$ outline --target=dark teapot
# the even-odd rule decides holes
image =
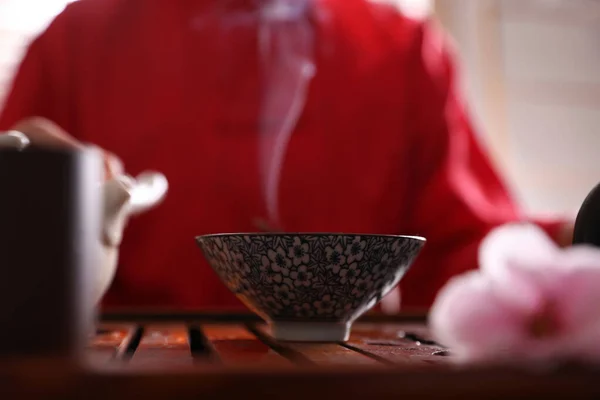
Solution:
[[[600,247],[600,183],[592,189],[585,199],[577,215],[574,228],[573,239],[573,244],[587,244]]]

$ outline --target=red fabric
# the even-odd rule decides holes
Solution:
[[[71,4],[31,46],[20,68],[0,122],[0,129],[6,129],[22,117],[34,115],[50,118],[81,140],[97,144],[121,156],[131,174],[152,168],[166,173],[172,187],[164,205],[131,221],[125,235],[118,274],[105,301],[107,306],[171,306],[201,308],[241,306],[204,261],[192,238],[198,234],[258,230],[253,220],[267,216],[258,173],[257,121],[260,87],[255,26],[221,29],[215,16],[201,11],[220,0],[87,0]],[[307,106],[290,144],[282,176],[280,195],[283,229],[291,231],[330,231],[424,235],[428,240],[425,250],[401,284],[404,307],[429,307],[437,290],[453,275],[476,267],[477,244],[492,227],[521,218],[514,201],[493,167],[463,109],[456,84],[453,57],[432,24],[407,19],[391,7],[354,0],[320,1],[317,28],[317,74],[310,90]],[[227,3],[229,8],[248,3],[241,0]],[[543,225],[552,233],[557,224]]]

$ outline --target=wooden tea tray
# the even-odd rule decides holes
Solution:
[[[121,313],[105,315],[99,333],[89,342],[84,355],[84,363],[75,363],[64,360],[6,360],[0,367],[0,398],[37,399],[166,399],[265,398],[306,399],[317,398],[363,399],[452,398],[458,399],[475,398],[488,399],[543,398],[567,395],[571,398],[600,398],[600,386],[597,371],[571,366],[540,372],[527,371],[523,369],[495,366],[459,368],[451,363],[452,354],[431,339],[422,315],[402,315],[394,317],[368,316],[357,322],[348,343],[286,343],[273,340],[262,322],[253,315],[176,313]]]

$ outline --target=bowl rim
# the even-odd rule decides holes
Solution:
[[[338,236],[351,236],[374,237],[401,239],[408,239],[425,243],[428,240],[424,237],[416,235],[379,234],[365,233],[355,233],[349,232],[345,233],[335,232],[239,232],[237,233],[221,233],[198,235],[194,237],[197,241],[202,239],[220,237],[245,236],[253,237],[262,236]]]

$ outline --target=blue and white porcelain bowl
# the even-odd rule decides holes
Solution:
[[[425,243],[425,238],[412,236],[311,233],[242,233],[238,234],[220,234],[199,236],[195,239],[209,263],[225,284],[243,303],[269,323],[273,337],[278,340],[335,342],[348,340],[352,322],[374,306],[396,286],[419,254]]]

